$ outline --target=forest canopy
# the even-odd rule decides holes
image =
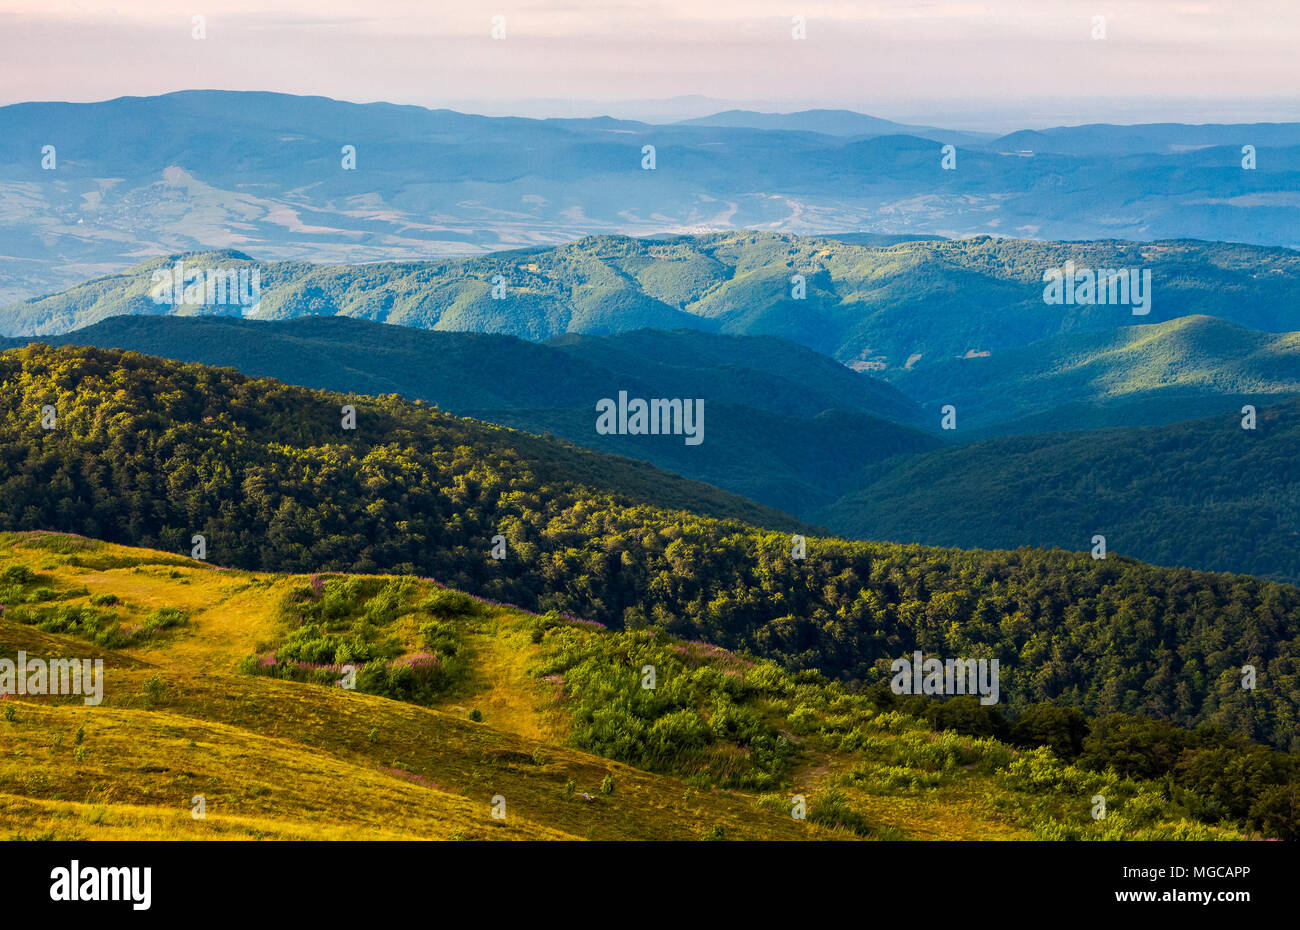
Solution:
[[[537,610],[551,609],[618,628],[651,626],[869,688],[886,676],[889,660],[918,648],[931,655],[999,658],[1005,706],[1013,715],[1046,700],[1094,715],[1136,713],[1190,727],[1205,723],[1282,748],[1297,748],[1299,589],[1250,577],[1156,567],[1115,556],[1102,560],[1057,550],[967,551],[808,537],[806,559],[792,558],[793,520],[730,495],[638,464],[449,415],[394,396],[370,398],[296,388],[234,372],[111,350],[35,346],[0,354],[0,525],[7,529],[51,529],[188,554],[194,534],[204,535],[210,562],[261,570],[383,572],[430,577],[471,593]],[[340,407],[356,407],[357,430],[341,429]],[[1256,667],[1258,687],[1242,688],[1242,667]],[[57,411],[54,429],[41,428],[46,404]],[[496,535],[504,539],[506,558],[490,557]]]

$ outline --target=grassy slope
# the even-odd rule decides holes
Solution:
[[[699,824],[723,823],[730,837],[795,839],[802,833],[790,819],[755,810],[746,799],[689,790],[677,782],[557,745],[556,708],[545,706],[545,687],[522,670],[519,651],[505,663],[486,659],[461,700],[483,707],[487,723],[472,723],[462,711],[419,707],[359,693],[238,674],[234,664],[272,634],[277,603],[290,578],[226,571],[192,562],[175,569],[176,556],[103,544],[96,547],[96,558],[51,556],[49,550],[15,547],[12,535],[0,543],[0,562],[24,564],[51,577],[54,588],[83,587],[92,594],[114,592],[133,607],[185,606],[194,611],[185,632],[150,648],[124,651],[132,665],[106,669],[105,701],[99,708],[39,697],[14,701],[16,721],[0,723],[13,750],[0,761],[0,831],[63,838],[466,838],[693,838]],[[560,789],[569,777],[592,795],[608,773],[621,784],[616,804],[563,799]],[[28,627],[0,618],[0,651],[7,655],[31,646]],[[71,637],[48,637],[47,646],[63,657],[103,654]],[[144,695],[144,681],[157,673],[165,683],[165,696],[155,703]],[[508,798],[505,822],[490,818],[490,800],[498,792]],[[207,820],[195,821],[188,814],[195,793],[207,798]],[[74,732],[84,725],[85,759],[75,759]],[[497,620],[508,637],[511,615],[502,610]],[[391,770],[408,773],[439,786],[431,789]],[[543,747],[545,764],[533,764],[532,753]],[[474,646],[489,652],[495,635]]]
[[[530,638],[530,616],[499,607],[462,631],[472,659],[470,675],[454,694],[428,708],[344,690],[240,674],[235,662],[276,639],[276,609],[285,590],[304,579],[225,570],[162,553],[52,535],[0,535],[0,566],[25,565],[69,605],[86,604],[90,595],[117,594],[128,617],[167,605],[189,610],[190,622],[139,648],[107,653],[105,703],[87,708],[77,698],[6,698],[0,728],[0,835],[12,838],[102,839],[221,838],[695,839],[720,826],[728,839],[854,838],[849,831],[791,819],[784,798],[692,786],[570,748],[567,705],[531,670],[544,649]],[[938,777],[921,766],[887,766],[899,752],[926,745],[925,734],[906,733],[894,723],[882,725],[872,749],[855,752],[807,750],[798,759],[787,791],[812,793],[841,784],[850,803],[883,835],[946,839],[1029,837],[1035,818],[1071,819],[1088,831],[1084,800],[1070,795],[1026,797],[973,763]],[[0,615],[0,656],[22,648],[65,657],[106,655],[78,638],[45,636]],[[931,780],[931,787],[867,787],[848,773],[863,769]],[[507,820],[492,820],[489,800],[498,793],[507,797]],[[188,815],[194,794],[207,798],[206,820]],[[571,779],[591,800],[565,794],[562,786]],[[610,796],[597,789],[607,775],[618,785]],[[146,680],[159,677],[163,690],[149,697]],[[469,721],[466,706],[482,710],[483,723]]]

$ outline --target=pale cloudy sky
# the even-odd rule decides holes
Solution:
[[[844,106],[892,118],[978,128],[1091,121],[1300,119],[1300,0],[811,0],[288,0],[269,12],[265,0],[0,0],[0,103],[54,99],[84,101],[193,88],[257,89],[505,113],[654,116],[655,106],[636,102],[695,95],[711,98],[662,106],[664,116],[734,104],[769,110]],[[806,17],[807,40],[791,39],[794,15]],[[506,39],[492,39],[492,16],[505,16]],[[194,14],[206,18],[206,39],[191,38]],[[1106,39],[1093,40],[1093,16],[1105,16]]]

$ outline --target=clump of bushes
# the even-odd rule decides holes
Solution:
[[[439,589],[420,603],[420,609],[439,619],[447,620],[462,617],[475,617],[481,615],[482,607],[479,601],[462,592],[450,589]]]
[[[838,788],[828,788],[810,800],[807,815],[808,821],[825,827],[846,829],[857,835],[866,837],[873,835],[873,829],[861,815],[852,809],[843,790]]]
[[[17,564],[10,564],[0,571],[0,585],[10,585],[23,586],[32,582],[35,578],[34,573],[25,566]]]
[[[186,624],[188,620],[187,615],[178,609],[170,607],[164,607],[151,612],[146,618],[143,625],[143,630],[150,634],[169,629]]]
[[[162,632],[188,623],[188,614],[175,608],[161,608],[152,612],[139,624],[125,625],[114,611],[64,605],[58,607],[18,608],[11,613],[14,618],[47,633],[73,635],[92,642],[103,648],[120,648],[134,646],[155,637]]]
[[[245,672],[322,685],[340,685],[347,681],[346,666],[356,673],[350,684],[358,691],[419,704],[432,703],[464,675],[461,640],[456,626],[444,620],[431,620],[419,626],[419,645],[412,644],[399,621],[411,614],[426,610],[427,601],[417,606],[413,602],[419,586],[413,578],[376,579],[312,576],[308,584],[291,588],[281,604],[281,616],[291,628],[277,649],[267,655],[246,658],[241,666]]]
[[[771,789],[781,783],[796,750],[753,702],[764,695],[726,664],[731,657],[700,661],[661,631],[648,629],[606,637],[578,627],[562,624],[549,627],[547,656],[535,671],[539,677],[560,676],[574,716],[574,742],[580,748],[643,768],[725,787]],[[655,666],[655,688],[643,687],[643,667]]]

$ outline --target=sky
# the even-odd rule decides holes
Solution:
[[[0,0],[0,104],[37,100],[87,101],[196,88],[281,91],[365,102],[380,100],[501,115],[612,115],[650,120],[684,118],[735,106],[776,112],[816,107],[843,107],[897,120],[993,131],[1084,122],[1236,122],[1300,120],[1300,0],[877,0],[485,0],[286,0],[267,12],[265,0]],[[803,17],[806,39],[793,39],[794,16]],[[492,38],[496,16],[504,17],[504,39]],[[194,15],[203,16],[203,38],[194,38]],[[1093,38],[1098,16],[1104,17],[1105,38]]]

